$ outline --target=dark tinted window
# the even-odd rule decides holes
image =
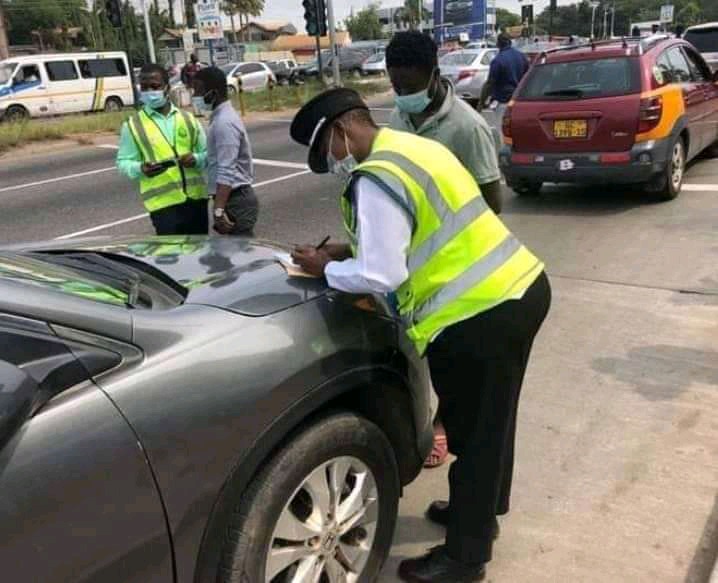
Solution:
[[[116,59],[91,59],[79,61],[80,70],[83,78],[95,78],[110,77],[125,76],[127,73],[123,59]]]
[[[58,61],[56,62],[49,62],[45,64],[46,70],[50,81],[58,81],[75,80],[79,78],[74,64],[72,61]]]
[[[688,63],[692,76],[693,80],[700,82],[705,81],[709,81],[711,78],[711,74],[702,58],[691,49],[684,47],[683,51]]]
[[[710,28],[712,29],[694,30],[686,32],[683,38],[692,44],[701,52],[711,53],[712,52],[718,52],[718,28]]]
[[[23,83],[27,83],[38,82],[41,80],[40,73],[39,69],[37,65],[23,65],[16,74],[14,80],[15,84]]]
[[[640,92],[639,62],[634,58],[625,58],[621,57],[536,65],[530,70],[528,79],[519,96],[520,99],[536,100],[557,99],[582,99],[621,95]]]

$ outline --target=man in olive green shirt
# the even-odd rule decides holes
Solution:
[[[472,174],[479,185],[483,196],[493,211],[498,214],[501,210],[501,183],[494,137],[490,127],[480,114],[456,96],[452,85],[441,79],[438,66],[437,46],[431,38],[417,31],[395,33],[386,50],[386,62],[389,75],[396,94],[395,99],[396,107],[391,116],[389,125],[394,129],[405,131],[438,141],[450,150]]]

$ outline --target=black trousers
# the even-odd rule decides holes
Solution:
[[[149,214],[157,235],[179,235],[208,234],[209,227],[208,210],[208,199],[194,200],[190,199],[183,203],[171,206]]]
[[[508,512],[514,461],[514,446],[519,396],[533,341],[550,308],[551,290],[547,276],[543,272],[519,300],[509,300],[492,309],[445,329],[428,348],[428,359],[432,382],[439,399],[439,413],[446,431],[449,451],[457,457],[449,470],[450,508],[446,539],[447,552],[452,558],[467,563],[483,563],[491,559],[495,517]]]

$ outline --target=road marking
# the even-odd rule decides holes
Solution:
[[[682,184],[682,189],[686,191],[698,192],[707,191],[718,191],[718,184],[703,184],[687,183]]]
[[[288,162],[263,159],[253,158],[253,162],[255,165],[285,168],[292,169],[301,169],[305,170],[308,169],[307,165],[303,163]]]
[[[89,176],[115,170],[114,166],[110,167],[104,168],[59,177],[28,183],[16,185],[0,188],[0,193],[18,189],[28,188],[52,183],[67,180]]]
[[[148,212],[134,216],[104,224],[56,237],[55,240],[64,240],[91,233],[142,219],[149,216]],[[254,189],[271,184],[310,173],[310,170],[304,170],[302,171],[293,173],[280,177],[253,184]]]
[[[119,146],[118,145],[108,144],[97,144],[96,147],[106,149],[114,150],[118,150],[119,148]]]
[[[246,124],[250,125],[252,121],[270,122],[279,123],[291,123],[294,121],[290,119],[274,118],[256,118],[253,120],[247,120]]]

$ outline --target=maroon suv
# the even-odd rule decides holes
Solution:
[[[655,35],[646,39],[624,39],[556,49],[542,53],[517,89],[503,119],[504,146],[500,153],[500,164],[510,186],[519,194],[538,193],[544,182],[592,184],[641,184],[664,199],[675,198],[680,191],[686,163],[707,148],[718,150],[718,74],[714,75],[699,53],[687,41]]]

